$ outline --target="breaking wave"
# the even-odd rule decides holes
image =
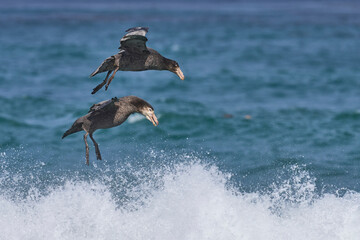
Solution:
[[[231,185],[231,175],[220,171],[216,166],[202,163],[196,159],[192,159],[188,162],[178,163],[159,169],[135,170],[129,173],[119,169],[110,177],[105,169],[93,180],[89,181],[73,178],[65,178],[58,184],[47,189],[45,193],[35,186],[30,187],[24,197],[15,198],[14,188],[5,189],[3,181],[14,180],[16,176],[6,177],[6,168],[3,172],[2,183],[2,192],[0,196],[0,239],[318,239],[357,239],[360,235],[360,193],[347,191],[340,196],[336,194],[316,194],[315,180],[304,168],[294,165],[289,167],[290,177],[268,187],[267,191],[246,192]],[[129,184],[129,179],[133,179],[136,183]],[[116,182],[127,182],[124,186]]]

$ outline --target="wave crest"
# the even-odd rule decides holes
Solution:
[[[119,205],[113,192],[117,185],[110,184],[117,179],[100,179],[88,182],[79,180],[67,180],[64,185],[52,188],[46,195],[40,195],[34,187],[24,201],[14,201],[0,195],[0,225],[1,231],[0,238],[15,239],[176,239],[345,239],[356,239],[360,234],[360,193],[348,192],[342,198],[330,193],[319,196],[315,193],[315,180],[302,167],[292,166],[288,169],[292,174],[289,179],[274,183],[268,193],[251,192],[245,193],[229,185],[230,175],[222,172],[216,167],[194,160],[189,163],[178,163],[159,170],[151,169],[151,173],[133,172],[133,176],[144,178],[123,193],[128,197],[122,199],[127,202]],[[116,174],[125,174],[122,170]]]

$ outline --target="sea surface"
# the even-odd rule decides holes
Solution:
[[[360,3],[356,1],[274,1],[224,2],[208,1],[162,2],[68,1],[0,1],[0,240],[25,239],[225,239],[269,239],[360,240]],[[89,79],[89,75],[106,58],[117,53],[120,39],[129,27],[149,26],[147,46],[178,62],[185,76],[184,82],[169,71],[118,72],[108,90],[91,95],[91,90],[105,78],[105,72]],[[152,104],[160,122],[157,128],[140,115],[133,115],[120,127],[95,131],[94,137],[99,144],[103,160],[98,161],[90,138],[90,166],[86,166],[83,133],[77,133],[61,140],[62,135],[79,116],[85,115],[92,104],[115,97],[137,95]]]

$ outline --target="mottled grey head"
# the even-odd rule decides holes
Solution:
[[[149,103],[142,99],[135,96],[130,96],[130,103],[134,106],[135,106],[137,112],[145,116],[148,120],[152,122],[154,126],[157,126],[159,124],[156,116],[154,112],[154,109]]]
[[[164,63],[166,67],[166,69],[174,73],[182,80],[184,80],[185,77],[184,76],[180,68],[178,63],[175,61],[170,59],[164,58]]]

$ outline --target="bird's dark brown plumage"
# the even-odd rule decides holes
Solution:
[[[86,148],[86,164],[89,165],[89,149],[87,141],[87,136],[89,135],[94,144],[95,148],[96,155],[98,160],[101,160],[101,156],[100,151],[98,145],[92,136],[94,132],[98,129],[102,129],[114,127],[122,124],[131,114],[135,113],[139,113],[143,115],[156,126],[158,125],[158,121],[155,114],[152,106],[144,100],[135,96],[128,96],[120,98],[113,98],[109,100],[103,101],[93,105],[87,114],[79,118],[73,123],[72,127],[63,134],[62,139],[69,135],[81,131],[85,131],[84,140]]]
[[[116,54],[104,60],[104,62],[89,76],[93,77],[99,73],[107,72],[107,74],[104,81],[94,88],[92,94],[94,94],[106,84],[105,89],[106,90],[113,79],[117,71],[134,71],[157,70],[167,70],[176,74],[182,80],[184,80],[184,76],[177,62],[166,58],[153,49],[147,47],[146,44],[147,39],[145,36],[148,31],[148,28],[142,27],[137,27],[126,30],[127,34],[120,40],[120,51]]]

